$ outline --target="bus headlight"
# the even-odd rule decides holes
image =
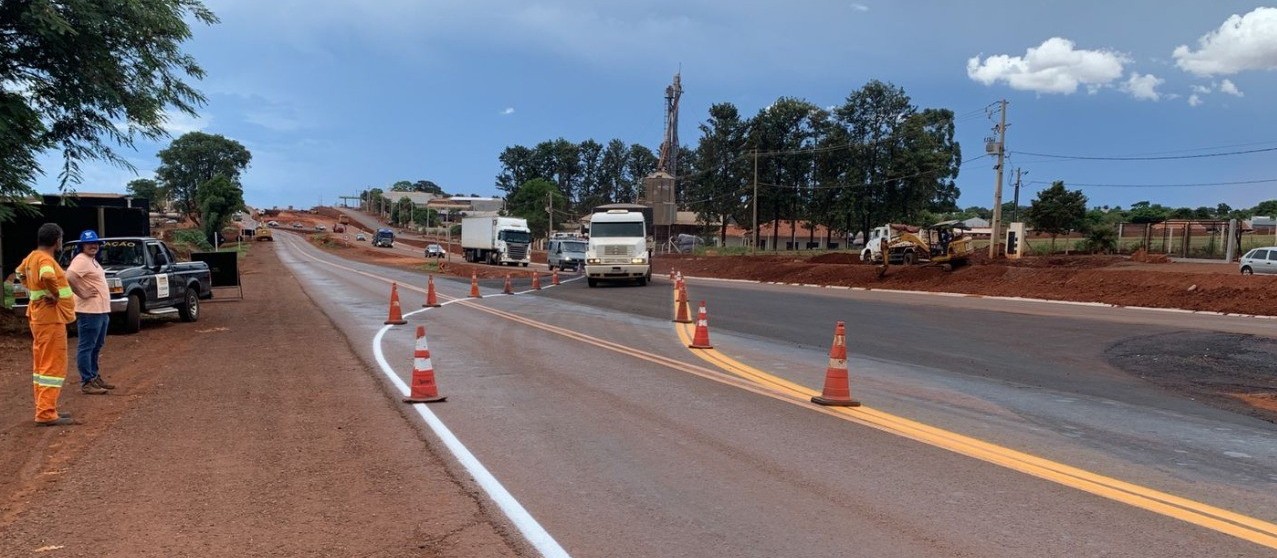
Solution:
[[[587,258],[587,264],[602,264],[601,259],[597,258]]]
[[[646,258],[634,258],[630,260],[632,264],[646,264],[647,262]]]

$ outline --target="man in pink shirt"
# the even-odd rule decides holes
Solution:
[[[110,310],[110,293],[104,269],[96,259],[102,244],[95,230],[84,230],[80,236],[76,254],[67,269],[66,276],[74,294],[78,333],[77,366],[82,379],[81,390],[83,394],[105,394],[116,387],[104,381],[100,375],[98,363],[100,352],[106,340]]]

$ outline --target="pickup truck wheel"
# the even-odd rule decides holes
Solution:
[[[122,317],[121,332],[128,334],[133,334],[140,331],[141,311],[141,299],[137,296],[130,296],[128,300],[127,308]]]
[[[192,288],[187,288],[184,303],[178,307],[179,315],[182,321],[187,322],[193,322],[198,321],[200,309],[197,289]]]

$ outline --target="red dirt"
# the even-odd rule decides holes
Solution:
[[[519,556],[524,552],[478,496],[470,481],[452,476],[415,421],[404,418],[405,406],[387,395],[378,374],[368,369],[278,260],[273,249],[254,250],[245,261],[245,300],[206,304],[199,323],[147,319],[139,335],[109,337],[101,360],[105,376],[119,387],[109,396],[85,396],[71,380],[61,396],[61,407],[86,423],[67,428],[38,428],[32,425],[29,337],[0,336],[0,464],[0,556],[47,555],[56,557],[221,556]]]
[[[1171,259],[1165,254],[1148,253],[1145,249],[1141,248],[1130,256],[1130,260],[1137,262],[1160,264],[1171,263]]]

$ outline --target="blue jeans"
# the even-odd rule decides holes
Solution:
[[[109,321],[109,314],[103,313],[99,314],[77,313],[78,347],[76,361],[82,382],[86,384],[96,379],[99,375],[98,361],[100,352],[106,340]]]

